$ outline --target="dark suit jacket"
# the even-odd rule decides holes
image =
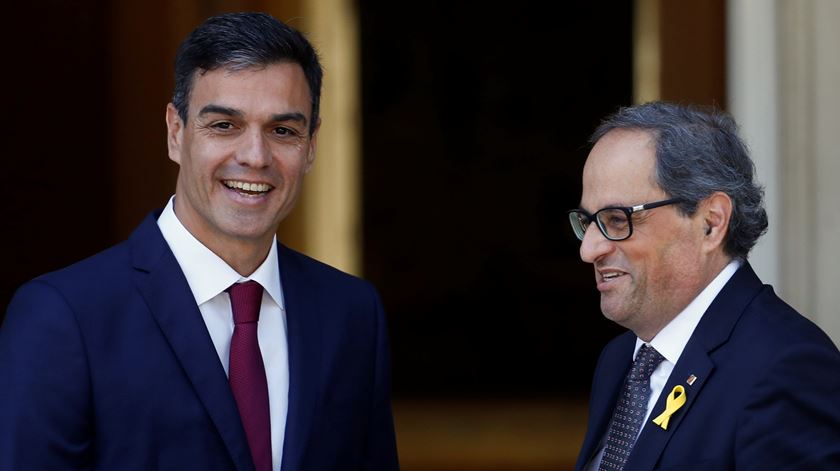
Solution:
[[[10,304],[0,335],[0,470],[102,469],[107,470],[250,470],[254,468],[236,406],[222,366],[184,276],[156,224],[155,215],[150,215],[126,242],[62,270],[39,277],[21,287]],[[287,317],[290,381],[282,470],[389,470],[398,468],[389,390],[389,360],[385,320],[379,297],[371,285],[280,245],[279,260]]]
[[[763,285],[748,264],[744,264],[728,282],[705,313],[675,366],[626,463],[625,470],[743,470],[840,470],[840,353],[828,337],[817,327],[777,297],[770,286]],[[592,386],[588,429],[575,470],[581,470],[597,451],[599,443],[605,434],[624,378],[631,364],[636,337],[631,331],[615,339],[605,347],[598,362]],[[671,417],[666,431],[651,422],[665,409],[666,397],[676,385],[684,385],[688,402]],[[686,381],[692,373],[698,378],[690,387]]]

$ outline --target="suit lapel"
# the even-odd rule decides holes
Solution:
[[[598,366],[593,384],[593,389],[590,400],[587,433],[575,469],[582,470],[598,450],[598,446],[605,435],[622,386],[628,371],[632,364],[632,355],[635,344],[635,336],[629,332],[617,339],[614,348],[608,348]]]
[[[691,342],[686,347],[654,406],[648,419],[628,459],[625,469],[654,469],[656,462],[670,439],[678,428],[686,414],[690,413],[692,404],[700,394],[703,386],[713,371],[714,365],[704,349],[696,346],[690,346]],[[671,416],[666,431],[651,421],[658,416],[665,410],[667,397],[676,385],[681,385],[685,388],[686,400],[685,404]],[[688,375],[693,375],[697,378],[692,385],[687,384]]]
[[[193,386],[196,393],[216,427],[238,470],[252,470],[253,465],[248,446],[237,408],[224,371],[200,313],[181,269],[156,225],[156,214],[148,217],[129,239],[135,271],[135,282],[152,314]]]
[[[322,337],[323,327],[319,308],[320,304],[316,278],[308,274],[298,255],[282,245],[278,245],[278,253],[285,308],[286,312],[290,385],[288,411],[284,441],[282,466],[284,470],[303,469],[303,460],[316,414],[316,406],[322,393],[320,379],[322,360]]]
[[[654,469],[666,445],[677,431],[685,416],[691,413],[693,404],[700,395],[704,386],[715,368],[715,364],[711,355],[718,347],[727,342],[736,323],[749,303],[759,292],[763,286],[748,263],[744,263],[723,288],[704,314],[673,370],[644,427],[626,463],[625,470],[645,470]],[[651,421],[665,410],[668,395],[676,385],[683,385],[686,391],[686,402],[670,419],[667,430],[663,429]],[[697,378],[692,385],[687,385],[687,379],[691,374]]]

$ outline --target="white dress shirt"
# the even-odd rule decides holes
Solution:
[[[156,222],[185,276],[213,343],[224,371],[228,374],[230,346],[234,325],[229,295],[225,290],[232,284],[252,280],[258,282],[264,289],[261,303],[258,327],[258,340],[266,372],[268,388],[273,469],[280,470],[288,404],[289,376],[286,320],[275,237],[267,258],[253,273],[246,277],[241,276],[223,260],[193,236],[178,219],[174,211],[174,195]]]
[[[742,263],[737,260],[733,260],[712,280],[690,304],[673,319],[647,344],[652,347],[665,358],[654,371],[650,378],[650,388],[651,392],[643,425],[637,433],[637,438],[644,427],[677,362],[700,320],[707,309],[725,285],[738,269]],[[606,435],[602,439],[599,451],[595,457],[590,463],[587,469],[591,471],[597,471],[603,456]],[[637,337],[633,357],[634,361],[640,348],[645,342]]]

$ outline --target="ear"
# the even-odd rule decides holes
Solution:
[[[704,248],[708,253],[718,248],[723,248],[728,230],[729,223],[732,212],[732,203],[731,199],[727,194],[718,191],[712,194],[699,204],[698,212],[702,217],[703,244]]]
[[[165,118],[167,127],[167,145],[169,158],[180,165],[181,161],[181,150],[183,142],[183,132],[185,125],[181,119],[179,113],[172,103],[169,103],[166,108]]]
[[[313,166],[316,155],[317,143],[318,132],[320,128],[321,122],[320,117],[317,122],[310,138],[310,143],[308,153],[306,159],[304,170],[305,174],[309,172]]]

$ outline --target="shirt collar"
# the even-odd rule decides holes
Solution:
[[[669,363],[676,364],[690,338],[705,312],[719,293],[741,265],[740,260],[732,260],[703,290],[689,305],[665,326],[648,344],[654,347]],[[637,338],[633,358],[635,359],[637,352],[644,343],[641,339]]]
[[[186,278],[197,305],[207,302],[235,283],[250,280],[257,281],[280,308],[284,310],[284,304],[281,287],[276,242],[276,235],[273,240],[268,255],[261,265],[248,277],[241,276],[221,258],[204,245],[190,233],[177,217],[174,211],[174,195],[167,204],[157,222],[163,236],[172,251]]]

